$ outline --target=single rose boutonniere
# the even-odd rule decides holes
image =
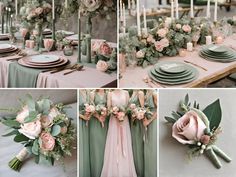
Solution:
[[[221,133],[221,128],[219,127],[221,120],[222,114],[221,110],[220,101],[218,100],[209,105],[202,111],[196,101],[194,103],[192,108],[189,102],[189,97],[187,94],[184,100],[185,101],[181,101],[179,107],[180,107],[178,111],[172,111],[172,117],[164,117],[168,122],[173,124],[172,129],[172,137],[176,139],[180,144],[187,145],[190,149],[188,154],[190,158],[204,154],[206,154],[209,158],[216,168],[221,168],[222,165],[217,156],[221,157],[221,158],[227,162],[231,162],[231,158],[218,147],[216,146],[216,142],[218,134]]]

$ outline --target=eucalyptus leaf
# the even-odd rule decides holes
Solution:
[[[58,136],[56,135],[60,134],[61,130],[61,127],[58,125],[54,125],[52,128],[51,134],[53,135],[51,136]]]
[[[19,133],[18,130],[14,130],[4,135],[1,135],[4,137],[11,136]]]
[[[169,123],[175,123],[177,120],[171,117],[166,117],[168,116],[164,117]]]
[[[220,100],[218,98],[216,101],[206,107],[203,111],[204,113],[207,117],[210,123],[210,130],[212,130],[218,128],[221,121],[222,113],[220,104]]]
[[[48,99],[43,99],[41,100],[36,103],[36,107],[39,112],[43,114],[46,114],[47,115],[50,109],[51,103],[52,102]]]
[[[39,155],[39,147],[38,140],[36,139],[33,144],[32,149],[32,153],[36,155]]]
[[[189,96],[188,93],[185,97],[184,102],[185,105],[187,106],[189,102]]]
[[[26,97],[26,103],[28,107],[29,111],[35,111],[35,102],[30,94],[27,94]]]
[[[177,121],[181,116],[180,115],[173,111],[172,114],[172,115]]]
[[[29,116],[25,118],[24,123],[34,122],[37,118],[38,114],[38,112],[37,111],[33,111],[29,113]]]
[[[29,138],[22,134],[19,134],[15,136],[14,141],[17,142],[22,142],[30,140],[29,139]]]
[[[9,119],[5,119],[1,121],[5,126],[11,127],[15,127],[19,128],[20,127],[20,123],[15,120]]]

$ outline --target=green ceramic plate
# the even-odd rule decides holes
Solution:
[[[163,71],[167,73],[175,73],[173,74],[177,73],[181,73],[187,70],[185,69],[187,68],[185,68],[183,63],[179,62],[161,62],[163,63],[159,63],[158,67]]]
[[[207,47],[209,51],[210,50],[212,52],[219,53],[223,53],[228,51],[228,48],[225,46],[212,45],[211,47],[211,45]]]
[[[158,67],[154,67],[156,73],[164,77],[168,78],[172,77],[179,78],[187,76],[192,73],[191,69],[187,68],[189,69],[185,69],[187,70],[181,73],[172,74],[164,72]]]
[[[205,59],[217,62],[227,63],[228,62],[232,62],[236,61],[236,57],[235,59],[218,59],[210,57],[203,55],[200,53],[199,52],[199,56]]]
[[[37,56],[33,56],[29,59],[32,59],[29,61],[36,63],[49,63],[57,61],[61,58],[60,57],[55,55],[35,55]]]
[[[167,76],[163,75],[159,73],[153,68],[152,67],[151,72],[152,74],[158,78],[163,79],[168,79],[172,80],[185,79],[192,76],[192,72],[187,73],[187,76],[186,74],[182,75],[179,75],[175,76],[177,75]]]
[[[232,58],[236,57],[236,53],[231,52],[227,52],[223,54],[217,54],[210,52],[206,50],[202,50],[201,52],[202,54],[207,56],[221,59],[223,59],[227,58],[225,59]]]

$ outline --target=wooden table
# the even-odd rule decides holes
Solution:
[[[147,68],[137,67],[133,68],[129,67],[126,70],[122,75],[122,77],[119,82],[119,86],[121,87],[130,88],[128,87],[141,88],[154,87],[159,88],[172,87],[184,88],[201,87],[205,87],[209,84],[225,77],[235,72],[236,72],[236,60],[235,62],[227,63],[222,63],[210,61],[204,59],[199,56],[198,53],[200,46],[198,46],[194,52],[188,52],[186,57],[174,56],[176,57],[164,57],[160,58],[160,61],[175,61],[190,62],[194,64],[188,64],[193,66],[194,67],[199,71],[199,75],[197,79],[187,84],[177,85],[172,86],[156,83],[148,84],[144,82],[143,78],[147,76],[148,70],[152,68],[154,66],[148,66]],[[224,44],[228,46],[232,46],[236,48],[236,35],[233,36],[225,40]]]

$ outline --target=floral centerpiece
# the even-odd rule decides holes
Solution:
[[[219,126],[221,121],[222,115],[220,101],[218,100],[209,105],[202,111],[200,108],[199,104],[195,101],[192,108],[189,101],[189,97],[190,96],[186,95],[184,101],[180,102],[178,111],[172,111],[172,117],[164,117],[169,123],[173,124],[172,129],[172,137],[176,139],[180,143],[189,147],[190,149],[188,153],[190,159],[193,157],[199,156],[203,154],[207,155],[216,168],[221,168],[222,165],[217,156],[221,157],[221,158],[227,162],[231,162],[231,158],[218,147],[216,145],[217,138],[219,134],[220,134],[222,130]]]
[[[75,128],[71,121],[71,119],[65,114],[64,110],[66,107],[62,104],[53,104],[52,101],[46,98],[41,98],[35,102],[30,95],[27,95],[25,100],[19,110],[14,109],[10,111],[17,112],[15,117],[9,118],[5,118],[1,120],[3,124],[12,129],[12,131],[3,136],[14,136],[14,141],[17,143],[21,143],[24,147],[9,163],[9,167],[16,171],[20,171],[25,159],[29,156],[33,156],[36,163],[42,162],[53,165],[55,160],[60,160],[67,155],[71,155],[72,145],[75,138]]]

